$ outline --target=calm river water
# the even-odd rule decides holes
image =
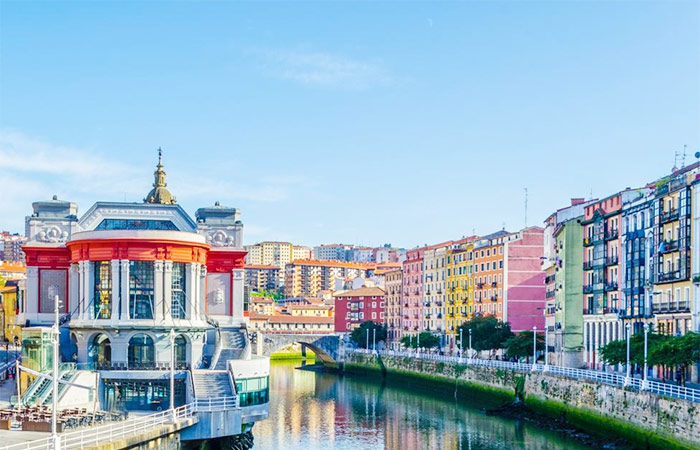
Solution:
[[[452,449],[489,450],[501,449],[582,450],[591,448],[557,434],[520,421],[487,416],[478,409],[496,405],[468,404],[463,400],[406,385],[384,384],[378,379],[294,370],[301,362],[273,362],[271,366],[270,389],[270,418],[254,426],[255,449],[324,450],[336,449],[341,450],[385,449],[390,450]]]

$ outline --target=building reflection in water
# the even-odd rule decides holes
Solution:
[[[487,416],[479,408],[494,406],[483,404],[468,404],[464,401],[402,384],[385,384],[375,378],[343,377],[293,369],[298,363],[272,362],[270,382],[271,394],[270,418],[254,425],[255,449],[320,450],[358,450],[371,449],[404,450],[442,449],[451,450],[507,450],[511,449],[560,450],[581,450],[589,448],[557,434],[540,429],[528,423]]]

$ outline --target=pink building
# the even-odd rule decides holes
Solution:
[[[406,260],[402,263],[403,271],[403,280],[401,322],[401,331],[402,335],[409,334],[417,334],[420,330],[422,319],[422,302],[423,280],[423,256],[425,249],[424,247],[406,251]]]
[[[370,320],[379,324],[385,324],[386,293],[383,289],[376,287],[364,287],[353,290],[340,292],[334,295],[335,299],[335,332],[348,332],[358,327],[363,322]]]
[[[513,332],[532,330],[534,325],[539,330],[544,330],[544,316],[546,303],[545,298],[545,272],[542,271],[541,264],[544,253],[544,229],[540,227],[529,227],[507,237],[504,243],[504,272],[503,276],[504,292],[504,309],[503,320],[509,322]]]

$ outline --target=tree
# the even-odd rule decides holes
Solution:
[[[366,321],[361,323],[359,327],[353,330],[351,334],[351,340],[357,344],[361,348],[367,348],[367,338],[369,335],[369,343],[370,349],[376,338],[376,342],[385,341],[387,336],[387,327],[371,321]]]
[[[506,350],[506,357],[510,358],[514,357],[518,359],[525,357],[527,358],[527,363],[529,363],[529,357],[533,355],[533,331],[526,330],[512,336],[505,341],[504,346]],[[545,346],[544,341],[544,337],[541,335],[536,335],[536,346],[537,350],[544,350]]]
[[[460,337],[460,328],[462,331],[462,349],[468,348],[469,338],[469,330],[472,330],[472,348],[478,351],[497,349],[503,348],[506,340],[513,336],[510,326],[507,322],[505,323],[492,316],[476,317],[464,323],[457,329],[456,336]]]
[[[612,341],[599,349],[601,358],[608,365],[626,364],[627,358],[627,346],[626,339]],[[647,361],[649,366],[660,365],[664,365],[664,355],[659,347],[671,337],[655,333],[648,333],[648,352]],[[639,332],[634,334],[630,338],[630,359],[632,364],[640,365],[644,365],[644,332]]]
[[[416,348],[418,347],[426,349],[438,347],[440,343],[440,337],[429,332],[422,332],[417,336],[411,336],[407,335],[402,337],[400,342],[407,348]]]

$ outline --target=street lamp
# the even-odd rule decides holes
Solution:
[[[174,384],[175,362],[175,351],[174,347],[175,341],[175,333],[174,328],[171,328],[169,335],[170,341],[170,404],[170,408],[173,418],[173,422],[175,419],[175,393]]]
[[[58,388],[58,374],[59,366],[58,362],[59,354],[59,308],[60,300],[58,294],[54,298],[54,323],[51,334],[52,336],[53,356],[52,397],[52,406],[51,427],[53,446],[54,450],[60,450],[61,446],[61,441],[57,431]],[[19,385],[19,380],[16,381]]]
[[[533,373],[535,371],[536,363],[536,337],[537,327],[533,325],[533,360],[532,369]]]
[[[472,355],[472,330],[470,327],[469,332],[469,358],[471,361]]]
[[[630,381],[631,374],[630,359],[630,323],[627,323],[625,327],[626,329],[626,345],[627,343],[626,350],[626,376],[624,382],[625,386],[629,385]]]
[[[648,360],[648,333],[650,328],[649,323],[645,323],[644,326],[644,372],[643,377],[642,390],[645,390],[647,387]]]
[[[463,329],[464,328],[460,327],[460,333],[459,348],[459,352],[461,358],[463,351]]]
[[[369,350],[369,328],[367,328],[366,331],[366,349]]]
[[[373,350],[376,351],[376,328],[373,328]]]

